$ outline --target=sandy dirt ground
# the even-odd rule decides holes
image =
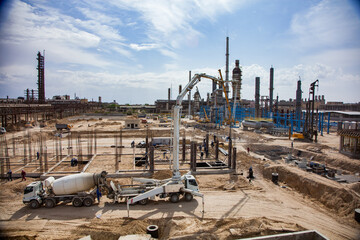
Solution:
[[[117,239],[121,235],[146,233],[146,227],[151,224],[159,225],[160,239],[169,239],[181,236],[185,239],[234,239],[310,229],[315,229],[330,239],[360,239],[360,225],[354,219],[354,209],[360,207],[360,183],[341,184],[312,173],[308,173],[282,160],[271,160],[254,151],[267,147],[280,148],[284,151],[301,151],[304,157],[310,157],[349,174],[360,173],[360,165],[358,160],[351,159],[338,153],[338,137],[333,133],[320,137],[317,144],[294,142],[294,149],[290,148],[291,141],[285,137],[279,137],[234,129],[233,133],[234,145],[238,149],[236,174],[200,175],[196,176],[201,191],[204,195],[204,212],[201,198],[196,197],[190,202],[181,201],[173,204],[167,200],[150,201],[147,205],[130,205],[130,217],[128,217],[125,202],[115,203],[105,197],[90,207],[75,208],[69,204],[60,204],[52,209],[41,208],[32,210],[21,202],[24,186],[37,179],[28,178],[24,183],[19,178],[11,182],[0,182],[0,238],[11,239],[77,239],[90,234],[93,239]],[[114,172],[115,150],[111,145],[115,145],[114,138],[99,138],[98,153],[86,172],[97,172],[103,170]],[[111,118],[102,120],[87,117],[88,119],[73,119],[74,131],[88,131],[92,126],[100,131],[116,131],[125,124],[123,119]],[[131,141],[139,142],[144,139],[144,130],[123,137],[123,153],[130,154],[122,157],[118,166],[122,169],[133,169],[133,157],[134,149],[129,148]],[[186,138],[201,142],[207,132],[189,127],[181,130],[186,133]],[[41,130],[42,134],[46,133],[49,146],[54,146],[52,128],[49,126]],[[154,178],[163,179],[171,176],[171,170],[155,171]],[[229,129],[221,129],[209,133],[216,133],[226,146],[225,138]],[[247,170],[251,165],[254,169],[255,180],[249,182],[247,178]],[[23,131],[8,135],[9,143],[12,135],[21,142],[25,135]],[[271,172],[279,172],[279,185],[271,182]],[[131,179],[108,179],[121,184],[131,184]],[[155,127],[162,137],[170,133],[169,128],[165,129]],[[67,164],[57,166],[57,170],[69,170]],[[163,155],[160,150],[154,159],[161,159]],[[144,153],[144,149],[135,149],[136,153]],[[157,168],[168,169],[168,165],[161,165]],[[31,129],[35,134],[31,137],[36,139],[36,129]],[[250,155],[246,151],[247,147],[251,148]],[[86,152],[86,142],[82,150]],[[181,168],[189,168],[185,163]],[[18,157],[15,161],[22,161]],[[225,161],[226,157],[220,156]]]

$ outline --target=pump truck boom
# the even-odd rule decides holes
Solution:
[[[204,209],[204,195],[201,193],[199,191],[198,185],[195,178],[189,173],[181,176],[179,169],[179,145],[180,115],[180,111],[182,107],[182,101],[184,97],[197,83],[201,81],[201,78],[206,78],[211,79],[215,81],[219,81],[219,79],[204,73],[199,74],[195,74],[189,82],[184,88],[178,96],[176,100],[176,104],[174,107],[174,115],[173,152],[173,174],[172,178],[164,180],[144,179],[134,179],[144,183],[148,183],[155,184],[155,187],[150,190],[138,195],[137,196],[127,200],[127,205],[128,215],[129,217],[129,205],[140,201],[158,196],[162,198],[169,197],[171,202],[178,202],[180,194],[184,196],[185,200],[191,201],[194,195],[202,197],[202,205]]]

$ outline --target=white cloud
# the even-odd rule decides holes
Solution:
[[[159,47],[159,45],[157,44],[135,44],[133,43],[129,45],[130,47],[131,48],[137,51],[148,50],[154,49]]]
[[[116,0],[111,3],[121,9],[132,10],[141,14],[141,18],[147,27],[146,33],[149,41],[168,49],[178,48],[185,44],[193,47],[197,46],[198,41],[197,39],[202,36],[199,30],[194,29],[194,25],[201,20],[206,20],[215,21],[216,17],[226,12],[230,12],[237,8],[242,3],[246,1],[212,0],[208,1],[202,0],[185,0],[169,1],[165,0],[149,1],[140,1],[142,0],[128,1],[125,0],[121,1]],[[162,50],[161,53],[166,56],[176,58],[176,55],[173,51],[170,55],[168,50]]]
[[[358,39],[360,30],[360,21],[355,9],[352,8],[350,4],[344,4],[344,1],[338,0],[332,1],[328,0],[324,0],[312,7],[308,11],[299,13],[294,16],[291,23],[291,31],[296,37],[296,43],[295,47],[300,48],[337,47],[342,47],[345,45],[354,43],[355,39]]]

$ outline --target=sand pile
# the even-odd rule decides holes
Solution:
[[[289,166],[271,166],[263,169],[263,173],[265,178],[271,179],[271,174],[275,172],[279,173],[279,181],[285,183],[292,188],[319,201],[327,207],[335,211],[342,216],[352,215],[355,208],[358,208],[360,205],[360,197],[352,191],[348,189],[345,189],[342,185],[338,183],[315,174],[305,172],[299,169],[294,168]]]
[[[21,181],[21,179],[16,179],[12,181],[8,182],[4,182],[0,184],[0,196],[6,197],[6,198],[22,195],[26,186],[32,182],[37,180],[32,178],[27,178],[27,180],[25,181]]]
[[[203,219],[184,217],[172,217],[174,218],[152,219],[139,220],[133,219],[120,219],[102,220],[98,219],[92,220],[90,224],[86,224],[79,227],[74,233],[77,237],[90,235],[93,240],[112,239],[117,239],[121,236],[132,234],[145,234],[147,225],[154,224],[159,226],[159,239],[231,239],[258,236],[303,230],[299,225],[268,219],[264,217],[260,218],[252,218],[248,219],[240,218],[236,219],[230,218],[218,220],[214,219]]]

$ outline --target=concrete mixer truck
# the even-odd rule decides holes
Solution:
[[[56,179],[53,177],[48,177],[46,180],[33,182],[24,189],[23,203],[28,204],[32,208],[39,208],[43,203],[45,207],[50,208],[55,207],[59,202],[72,203],[73,206],[80,207],[83,205],[89,207],[94,203],[96,196],[96,191],[98,188],[102,191],[105,189],[112,191],[106,182],[106,177],[107,173],[104,171],[98,174],[94,173],[81,173],[67,176]]]

